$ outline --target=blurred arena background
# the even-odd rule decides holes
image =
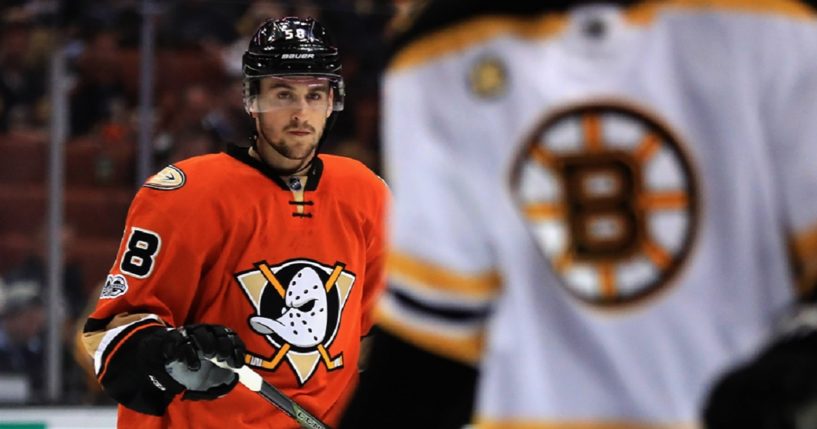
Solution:
[[[177,160],[222,149],[226,142],[244,142],[252,129],[241,103],[240,59],[250,35],[265,18],[292,15],[317,17],[329,27],[341,52],[347,88],[347,107],[329,136],[325,151],[355,157],[378,172],[378,87],[388,41],[412,1],[355,0],[304,0],[276,1],[228,0],[1,0],[0,5],[0,428],[104,427],[113,425],[114,409],[88,371],[90,360],[76,352],[76,331],[115,256],[129,202],[146,176]],[[87,415],[87,406],[101,407]]]

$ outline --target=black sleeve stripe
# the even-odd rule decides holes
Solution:
[[[490,307],[487,305],[484,307],[473,309],[467,309],[459,307],[454,304],[447,306],[437,304],[435,305],[420,301],[410,295],[398,290],[392,288],[387,291],[394,297],[398,304],[406,307],[411,310],[421,313],[429,314],[433,316],[453,322],[472,322],[484,319],[490,312]]]
[[[99,332],[105,330],[108,325],[113,319],[113,317],[102,319],[89,318],[86,321],[83,329],[83,333]]]

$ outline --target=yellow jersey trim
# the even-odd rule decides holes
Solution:
[[[651,23],[659,12],[670,8],[679,9],[685,9],[691,11],[726,11],[781,16],[797,20],[808,20],[815,19],[814,11],[804,4],[793,0],[754,0],[750,1],[742,0],[673,0],[663,1],[651,0],[634,7],[625,12],[626,20],[635,25],[643,25]]]
[[[395,56],[389,66],[390,71],[408,68],[420,65],[442,56],[463,50],[469,47],[494,38],[501,34],[509,33],[522,38],[539,38],[548,37],[561,31],[567,26],[567,19],[562,15],[546,14],[532,20],[528,18],[496,17],[480,17],[467,21],[436,31],[409,44]]]
[[[442,56],[459,52],[472,46],[505,34],[525,39],[539,39],[551,37],[561,32],[567,27],[568,21],[567,15],[563,13],[546,13],[535,18],[490,16],[479,17],[438,30],[418,39],[404,47],[392,60],[388,68],[388,72],[419,66]],[[791,0],[707,0],[672,0],[664,1],[650,0],[623,11],[625,20],[634,25],[649,25],[661,11],[672,8],[694,11],[716,11],[720,10],[782,16],[798,20],[813,20],[817,17],[812,9],[802,3]]]
[[[419,286],[447,293],[483,298],[490,298],[500,290],[501,276],[495,271],[489,271],[476,274],[469,274],[459,273],[415,258],[399,252],[392,252],[389,256],[387,264],[390,275],[398,279],[404,279],[409,282],[409,286]]]

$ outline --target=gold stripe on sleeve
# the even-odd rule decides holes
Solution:
[[[82,344],[84,345],[86,352],[93,356],[97,351],[102,340],[109,331],[147,318],[152,315],[148,313],[135,313],[131,314],[127,313],[123,313],[115,316],[111,320],[105,327],[104,330],[92,332],[87,332],[82,334]]]
[[[418,286],[435,289],[444,292],[482,298],[489,298],[499,292],[501,283],[500,275],[495,271],[489,271],[473,274],[460,273],[430,263],[399,252],[393,252],[389,255],[388,266],[390,276],[399,280],[403,279],[411,286]]]

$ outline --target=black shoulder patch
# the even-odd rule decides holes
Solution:
[[[153,176],[149,178],[143,186],[146,187],[159,190],[174,190],[183,187],[186,181],[186,176],[182,170],[172,165],[169,165]]]

